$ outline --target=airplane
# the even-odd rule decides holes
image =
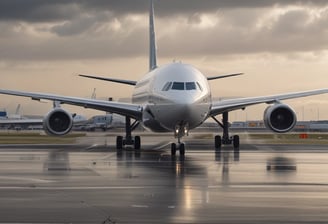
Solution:
[[[240,141],[238,135],[230,136],[228,118],[229,112],[258,104],[270,104],[264,112],[264,121],[267,127],[275,132],[282,133],[290,131],[296,125],[296,114],[292,108],[281,101],[296,98],[328,93],[328,89],[322,89],[265,96],[229,99],[213,101],[208,81],[242,75],[241,73],[207,77],[192,65],[179,62],[174,62],[161,66],[157,66],[157,57],[154,20],[154,4],[151,0],[149,14],[149,72],[138,81],[102,77],[90,75],[79,75],[87,78],[96,79],[133,86],[132,102],[128,103],[73,97],[42,93],[0,89],[0,94],[12,95],[32,98],[32,100],[49,100],[54,102],[54,107],[44,118],[43,122],[46,132],[53,135],[65,135],[72,129],[72,115],[61,108],[61,104],[68,104],[123,115],[125,119],[125,136],[116,136],[116,147],[118,151],[127,146],[132,147],[136,150],[141,150],[141,136],[132,136],[132,132],[140,123],[146,129],[156,132],[172,132],[178,143],[171,143],[171,155],[175,156],[178,149],[181,156],[185,155],[185,144],[181,141],[182,137],[188,135],[189,131],[197,127],[209,118],[213,118],[223,130],[222,136],[218,134],[214,138],[214,148],[219,151],[223,145],[232,145],[239,149]],[[222,115],[222,121],[217,120],[216,115]]]
[[[85,122],[80,122],[76,125],[74,127],[75,130],[79,130],[94,131],[97,129],[101,129],[101,130],[105,131],[108,129],[113,128],[112,124],[113,122],[113,115],[111,114],[107,114],[103,115],[97,115],[93,116],[89,119],[84,121]]]
[[[0,118],[0,128],[9,129],[21,130],[26,129],[32,129],[41,127],[44,123],[44,119],[42,117],[36,116],[27,116],[23,116],[19,115],[19,117],[13,116],[9,116],[5,118]],[[76,114],[71,114],[72,118],[72,121],[74,126],[78,126],[82,123],[87,122],[87,120],[84,116]]]

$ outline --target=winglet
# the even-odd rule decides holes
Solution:
[[[155,69],[157,66],[156,46],[155,34],[154,25],[154,5],[153,0],[150,0],[150,4],[149,21],[149,69],[150,71]]]

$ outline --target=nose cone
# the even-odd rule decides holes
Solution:
[[[183,93],[182,93],[178,95],[173,99],[173,103],[178,105],[185,106],[193,105],[197,100],[197,95],[195,94],[190,93],[186,92],[185,92]]]
[[[179,94],[176,98],[172,99],[172,102],[167,106],[167,110],[161,110],[160,116],[163,123],[167,128],[172,129],[178,125],[182,124],[186,125],[191,129],[197,127],[201,123],[202,123],[209,108],[209,105],[201,103],[194,95],[190,94]]]
[[[198,111],[197,109],[198,105],[196,101],[196,97],[194,96],[195,95],[183,93],[185,94],[178,95],[173,101],[172,107],[174,114],[173,114],[176,118],[176,119],[180,121],[184,121],[189,123],[196,119],[198,115]]]

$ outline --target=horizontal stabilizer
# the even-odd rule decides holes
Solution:
[[[219,76],[207,77],[207,80],[212,80],[226,78],[230,77],[243,75],[245,73],[238,73],[234,74],[222,75]]]
[[[136,85],[136,81],[128,80],[119,79],[109,78],[95,76],[87,75],[79,74],[79,76],[87,78],[96,79],[106,81],[119,83],[129,85],[135,86]]]

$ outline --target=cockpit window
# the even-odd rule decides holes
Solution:
[[[164,86],[162,90],[163,91],[167,91],[171,88],[172,82],[167,82]]]
[[[175,90],[184,90],[185,89],[184,86],[184,82],[173,82],[172,89]]]
[[[196,86],[195,82],[186,82],[186,90],[196,90]]]
[[[162,91],[177,90],[195,90],[200,89],[198,90],[203,91],[203,89],[199,83],[197,82],[168,82],[163,86]]]
[[[197,82],[197,84],[200,90],[203,91],[203,89],[201,85]]]

